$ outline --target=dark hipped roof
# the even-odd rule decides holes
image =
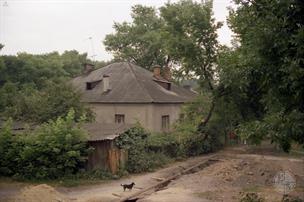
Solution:
[[[121,62],[119,63],[114,63],[102,68],[93,71],[88,74],[79,76],[73,79],[72,84],[82,95],[82,101],[90,103],[98,102],[99,103],[182,103],[190,101],[196,96],[195,92],[183,88],[171,83],[171,90],[167,90],[156,82],[155,80],[167,81],[163,79],[153,77],[153,73],[132,63],[126,62]],[[107,92],[103,93],[103,82],[98,82],[102,80],[104,74],[109,76],[110,86],[111,90]],[[86,90],[86,82],[95,82],[99,83],[91,90]]]
[[[89,141],[95,141],[112,140],[122,134],[129,129],[135,125],[129,124],[110,124],[100,123],[94,122],[96,123],[90,123],[84,124],[83,128],[89,133]]]

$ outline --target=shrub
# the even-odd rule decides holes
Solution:
[[[215,141],[217,140],[213,140],[213,136],[208,135],[207,139],[204,139],[204,136],[196,134],[193,134],[192,136],[185,140],[184,144],[185,152],[187,156],[195,156],[208,153],[215,151]]]
[[[166,156],[164,153],[158,152],[151,152],[136,150],[132,150],[129,154],[126,168],[128,172],[133,173],[139,173],[148,171],[152,171],[170,162],[171,161],[170,157]]]
[[[137,173],[153,170],[169,162],[174,158],[190,156],[194,156],[214,151],[220,146],[219,142],[217,137],[212,132],[205,140],[204,136],[200,135],[196,132],[196,125],[192,122],[189,121],[185,122],[181,122],[176,125],[175,131],[171,133],[157,133],[151,134],[146,131],[139,125],[130,129],[116,139],[115,143],[119,148],[128,150],[128,158],[126,168],[128,172]]]
[[[170,135],[174,140],[175,144],[171,144],[172,148],[174,148],[177,155],[181,157],[188,156],[194,156],[203,154],[216,151],[218,149],[222,146],[219,138],[218,131],[214,128],[212,124],[209,125],[203,135],[197,131],[198,120],[184,119],[186,120],[181,121],[176,124],[175,129]],[[209,134],[205,137],[204,135]]]
[[[18,153],[20,150],[22,145],[20,141],[13,135],[11,127],[12,123],[12,119],[9,119],[3,126],[3,127],[0,131],[0,152],[1,156],[0,161],[0,175],[4,176],[8,176],[13,175],[18,167]]]
[[[74,122],[74,110],[70,110],[65,118],[59,118],[55,121],[51,121],[43,125],[36,130],[28,134],[22,134],[14,136],[7,127],[0,132],[0,143],[1,153],[4,154],[1,161],[1,175],[14,175],[15,177],[29,179],[54,179],[68,175],[77,173],[79,169],[83,167],[89,150],[87,143],[87,138],[85,132],[80,129],[79,125]],[[6,137],[7,141],[3,141]]]
[[[139,125],[138,125],[130,129],[120,136],[115,140],[115,144],[120,148],[128,150],[128,159],[126,167],[127,171],[133,173],[138,173],[147,171],[151,171],[156,168],[161,166],[168,162],[169,162],[170,158],[160,151],[154,150],[153,152],[149,147],[148,140],[151,135],[146,131]]]
[[[163,153],[159,152],[151,152],[149,156],[150,160],[150,169],[153,170],[157,168],[162,167],[166,164],[167,164],[173,161],[172,158],[171,158],[167,155]]]
[[[184,152],[182,150],[181,141],[180,143],[179,137],[178,137],[171,133],[165,133],[167,134],[159,133],[155,133],[148,136],[147,145],[147,147],[148,151],[162,153],[170,157],[174,158],[179,156],[183,156]]]

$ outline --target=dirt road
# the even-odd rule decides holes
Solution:
[[[274,186],[274,180],[276,175],[281,171],[286,171],[291,172],[296,181],[296,187],[288,194],[304,199],[304,165],[302,160],[296,159],[259,155],[243,154],[228,154],[222,156],[221,161],[210,166],[198,172],[188,175],[186,175],[168,185],[166,189],[155,193],[138,201],[147,202],[159,202],[164,201],[168,202],[179,201],[234,201],[238,202],[244,194],[250,192],[254,192],[267,201],[277,202],[282,200],[283,193]]]
[[[227,149],[217,153],[219,160],[205,168],[190,174],[184,175],[177,179],[171,182],[161,190],[150,194],[137,201],[148,202],[152,201],[159,202],[164,201],[168,202],[185,201],[238,201],[243,193],[252,192],[256,192],[268,201],[281,201],[282,194],[278,188],[274,186],[274,180],[277,174],[282,171],[288,171],[296,181],[295,187],[291,190],[290,194],[304,199],[304,161],[303,157],[293,158],[289,156],[281,156],[265,151],[256,150],[252,151],[242,147],[240,148]],[[118,201],[123,197],[128,196],[159,181],[182,171],[186,168],[196,164],[210,157],[210,155],[207,155],[188,159],[182,162],[177,162],[155,172],[137,175],[133,175],[126,178],[106,182],[98,185],[82,186],[70,188],[57,187],[55,191],[48,187],[50,195],[56,191],[56,198],[60,197],[61,201],[89,202],[112,201]],[[124,192],[120,184],[136,182],[134,190]],[[33,197],[28,201],[46,201],[44,200],[34,200]],[[20,196],[26,196],[26,193]],[[6,197],[2,197],[2,201]]]
[[[155,172],[137,175],[132,175],[126,178],[121,179],[108,182],[105,184],[89,186],[75,188],[59,189],[72,199],[73,201],[82,202],[118,201],[119,199],[118,195],[122,197],[125,197],[133,193],[153,184],[153,183],[157,183],[159,179],[166,178],[176,173],[181,172],[185,168],[195,164],[205,159],[209,158],[210,155],[200,156],[202,157],[191,158],[186,161],[182,162],[177,162],[170,165],[167,168],[161,169]],[[125,193],[119,184],[130,183],[135,181],[135,189],[131,191],[125,191]]]

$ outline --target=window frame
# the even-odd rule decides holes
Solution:
[[[94,81],[86,82],[86,90],[92,90],[102,81],[100,80],[96,80],[98,81]]]
[[[161,118],[161,127],[162,131],[169,131],[170,129],[170,117],[167,113],[167,115],[162,115]]]
[[[114,116],[114,120],[115,124],[124,124],[125,122],[125,114],[115,114]]]

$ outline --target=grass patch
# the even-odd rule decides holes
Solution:
[[[87,185],[98,184],[106,182],[110,180],[113,180],[121,178],[122,176],[126,176],[129,174],[128,173],[124,171],[120,171],[115,175],[114,175],[109,172],[108,172],[101,170],[93,170],[95,171],[90,171],[82,172],[72,175],[61,177],[63,178],[55,179],[24,179],[8,177],[1,177],[0,180],[0,187],[3,186],[19,184],[30,185],[47,184],[51,186],[73,187],[83,185]]]

